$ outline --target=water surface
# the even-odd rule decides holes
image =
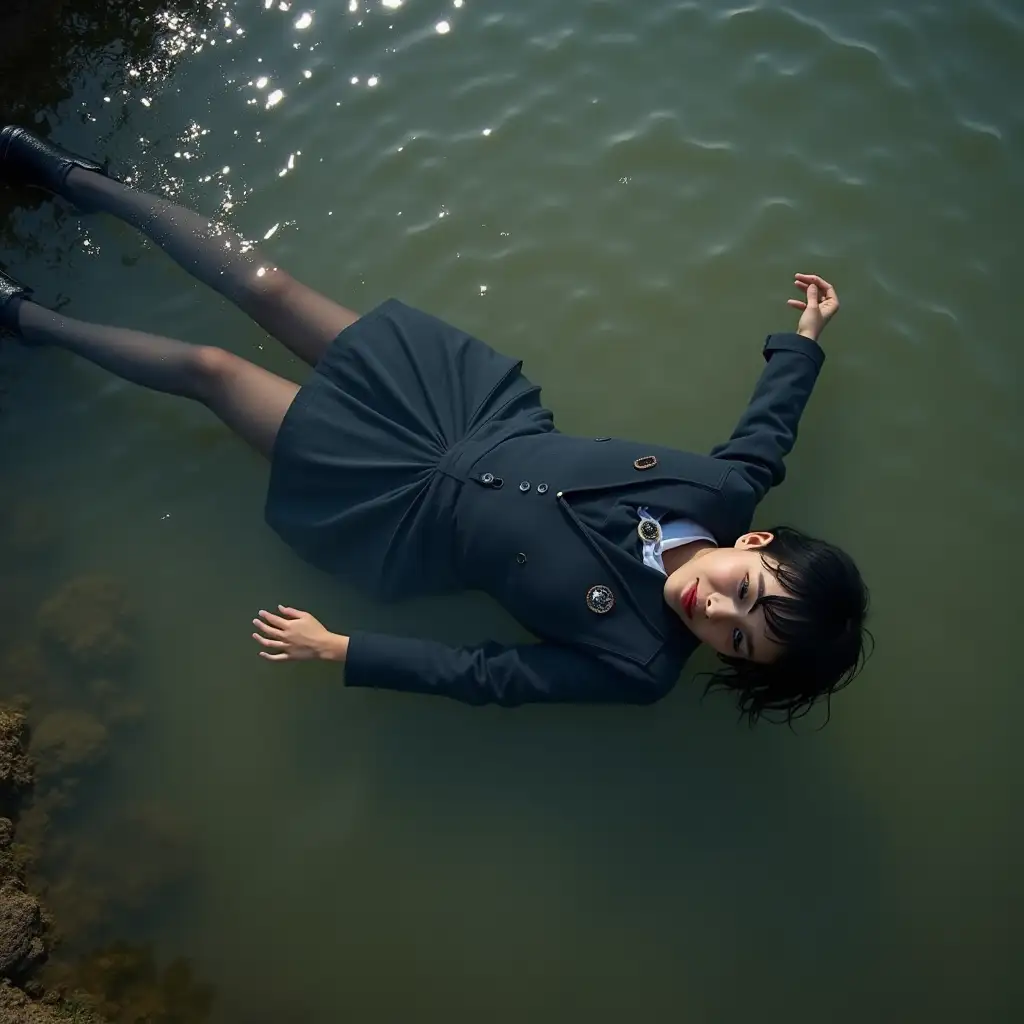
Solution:
[[[100,570],[121,576],[141,616],[138,674],[150,714],[147,740],[123,751],[113,792],[164,800],[187,819],[193,853],[188,894],[147,921],[143,938],[194,955],[225,1020],[592,1019],[1010,1021],[1023,1012],[1020,681],[1021,347],[1013,327],[1024,168],[1024,16],[1014,3],[721,3],[500,0],[284,3],[213,3],[211,23],[174,26],[172,72],[129,76],[122,90],[89,73],[46,116],[60,142],[109,157],[140,184],[228,220],[297,276],[360,311],[393,294],[455,322],[523,360],[565,431],[638,437],[703,450],[729,433],[758,375],[763,336],[793,324],[785,303],[794,270],[820,272],[838,285],[844,310],[824,338],[828,359],[782,487],[764,504],[761,525],[788,520],[847,546],[871,584],[877,653],[823,731],[739,727],[725,698],[700,699],[692,676],[654,708],[474,710],[443,701],[343,690],[331,669],[267,666],[256,660],[246,624],[258,608],[280,602],[310,609],[339,631],[373,628],[461,642],[523,634],[479,595],[381,609],[304,567],[261,523],[266,468],[199,408],[132,388],[58,352],[0,353],[8,378],[1,467],[4,494],[46,504],[59,516],[63,574]],[[77,315],[220,345],[300,381],[304,366],[120,224],[43,207],[17,213],[0,262]]]

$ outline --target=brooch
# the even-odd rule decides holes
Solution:
[[[657,457],[650,455],[652,456],[644,456],[639,458],[634,461],[634,467],[638,470],[645,470],[653,468],[657,465]]]
[[[613,593],[609,587],[602,585],[596,585],[589,589],[586,596],[587,605],[592,612],[603,615],[611,611],[615,604],[615,598]]]
[[[662,537],[662,529],[659,523],[652,518],[646,518],[641,520],[637,528],[638,535],[644,543],[656,543],[661,541]]]

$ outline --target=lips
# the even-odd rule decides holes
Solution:
[[[695,580],[681,595],[681,607],[688,618],[692,618],[697,601],[698,584],[699,580]]]

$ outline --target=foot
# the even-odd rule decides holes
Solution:
[[[32,293],[32,289],[22,285],[4,273],[0,270],[0,329],[17,330],[17,308],[21,299],[29,297]]]
[[[50,142],[42,139],[25,129],[14,125],[9,125],[0,129],[0,178],[43,189],[58,195],[71,169],[80,168],[110,176],[106,166],[75,155]]]

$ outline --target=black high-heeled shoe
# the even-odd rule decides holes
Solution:
[[[73,168],[81,168],[111,177],[108,166],[78,156],[16,125],[8,125],[0,129],[0,177],[9,181],[40,188],[58,195],[67,176]]]
[[[15,304],[13,300],[27,298],[31,296],[33,289],[22,285],[0,270],[0,329],[16,330],[15,318],[11,316]]]

